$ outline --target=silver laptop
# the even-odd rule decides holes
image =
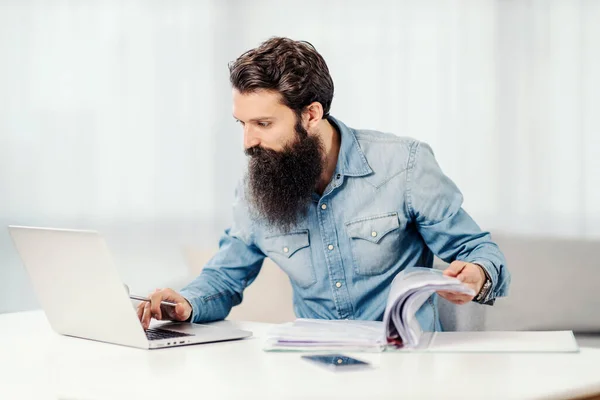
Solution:
[[[151,349],[239,339],[251,336],[252,332],[197,324],[176,322],[157,325],[146,331],[141,327],[136,311],[120,278],[104,240],[97,232],[73,230],[9,226],[10,233],[27,271],[38,299],[53,329],[60,334],[139,348]]]

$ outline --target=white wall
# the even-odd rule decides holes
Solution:
[[[228,221],[232,190],[243,163],[241,133],[232,121],[227,63],[270,36],[281,35],[311,41],[328,61],[336,88],[332,113],[353,127],[378,129],[425,140],[432,145],[444,170],[456,181],[465,194],[467,208],[485,229],[513,233],[594,239],[600,237],[600,115],[593,106],[600,101],[600,3],[593,1],[316,1],[295,2],[267,1],[32,1],[0,0],[0,227],[12,223],[101,229],[107,237],[126,281],[139,291],[163,285],[187,272],[181,246],[211,247]],[[25,275],[5,229],[0,229],[0,311],[35,307]]]

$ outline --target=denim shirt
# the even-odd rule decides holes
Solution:
[[[269,257],[289,276],[293,289],[294,314],[301,318],[382,320],[390,285],[397,273],[410,266],[432,267],[434,254],[446,262],[457,260],[480,264],[491,278],[492,287],[484,303],[493,304],[494,298],[507,295],[510,278],[503,255],[488,233],[483,231],[462,208],[463,197],[456,185],[441,171],[428,144],[413,139],[375,131],[351,129],[333,117],[328,118],[340,134],[341,142],[335,174],[321,196],[314,193],[306,216],[290,231],[282,232],[252,216],[249,210],[242,183],[238,187],[233,208],[233,223],[220,239],[219,250],[204,268],[201,274],[180,292],[193,307],[191,319],[194,323],[225,319],[232,307],[241,303],[244,290],[258,275],[265,257]],[[437,295],[433,295],[417,312],[417,318],[424,330],[441,330],[437,309]]]

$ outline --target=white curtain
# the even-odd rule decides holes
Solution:
[[[209,6],[202,2],[165,2],[160,4],[141,2],[35,2],[3,1],[0,16],[2,60],[0,64],[2,144],[0,152],[3,216],[15,221],[47,219],[70,221],[80,219],[133,219],[211,216],[213,198],[204,195],[206,188],[213,185],[210,125],[214,110],[210,101],[214,81],[211,76],[213,65],[208,62],[215,43],[211,30]]]
[[[430,142],[444,171],[455,180],[465,195],[465,207],[486,230],[533,235],[600,238],[600,114],[594,109],[600,100],[600,1],[448,1],[222,1],[44,1],[0,0],[0,227],[12,223],[101,229],[111,242],[119,264],[135,266],[123,268],[126,279],[139,282],[142,289],[186,272],[179,248],[183,245],[211,246],[228,222],[232,191],[244,161],[241,132],[232,119],[227,63],[272,35],[311,41],[328,62],[336,88],[332,113],[352,127],[377,129]],[[22,268],[5,229],[0,229],[0,306],[30,295]]]
[[[378,129],[427,141],[432,145],[443,168],[458,184],[465,196],[465,207],[485,229],[530,235],[589,238],[600,238],[600,150],[600,114],[593,108],[600,100],[600,4],[596,1],[543,0],[533,1],[308,1],[294,7],[273,0],[226,4],[234,11],[229,15],[227,35],[233,38],[229,59],[274,34],[311,41],[326,58],[337,88],[331,112],[353,127]],[[229,180],[216,183],[224,197],[230,189]],[[217,154],[231,151],[230,143],[223,142]]]

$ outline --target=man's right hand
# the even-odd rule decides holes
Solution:
[[[137,308],[138,317],[144,329],[148,329],[151,319],[161,320],[184,321],[188,319],[192,312],[192,308],[190,304],[185,298],[175,291],[171,289],[158,289],[148,297],[150,302],[145,301],[140,303]],[[161,301],[169,301],[177,304],[176,307],[171,306],[161,305]]]

